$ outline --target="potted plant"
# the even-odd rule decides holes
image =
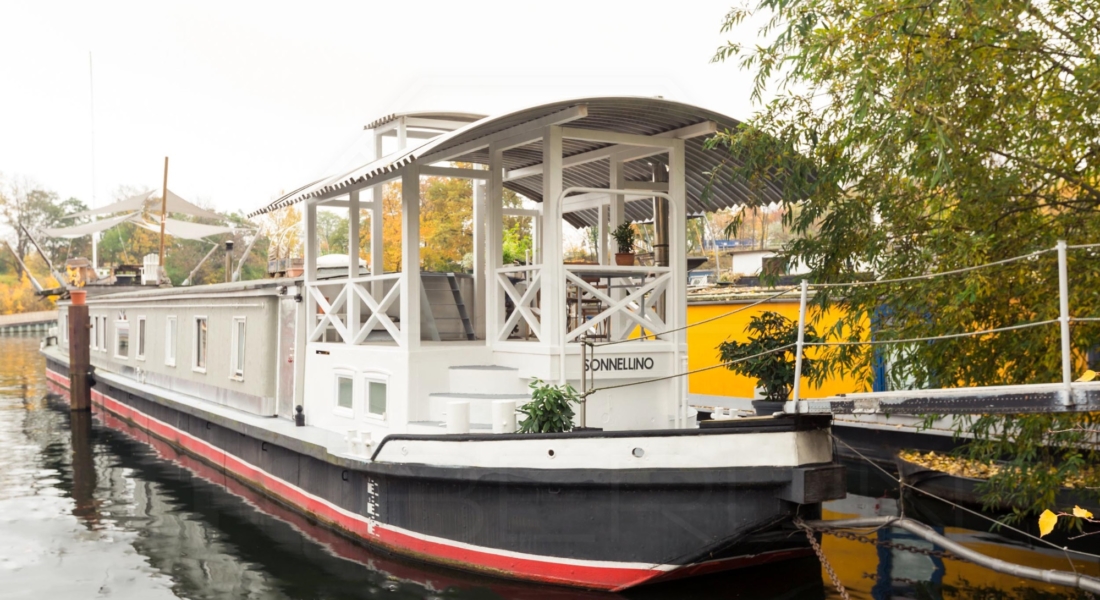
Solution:
[[[571,404],[583,402],[574,388],[568,384],[559,386],[546,383],[536,377],[530,384],[532,401],[516,409],[527,417],[519,423],[518,433],[558,433],[570,431],[574,428],[573,419],[575,414]]]
[[[629,266],[634,264],[634,245],[636,234],[634,229],[629,221],[625,221],[612,231],[611,235],[617,243],[618,251],[615,256],[616,264],[620,266]]]
[[[758,387],[764,390],[764,399],[751,402],[759,415],[769,415],[782,409],[782,405],[788,398],[794,386],[795,362],[795,347],[759,355],[773,349],[795,344],[797,340],[797,323],[776,312],[767,311],[751,318],[744,331],[748,334],[748,341],[724,341],[718,347],[720,359],[733,372],[758,379]],[[806,377],[814,376],[818,366],[816,362],[806,357],[803,351],[801,374]],[[815,343],[824,341],[811,326],[807,325],[804,334],[804,343]]]

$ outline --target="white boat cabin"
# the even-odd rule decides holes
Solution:
[[[370,124],[376,158],[360,168],[313,183],[272,203],[250,217],[299,202],[304,205],[306,227],[304,273],[299,294],[297,380],[303,382],[296,397],[311,425],[337,431],[369,431],[375,439],[390,433],[498,432],[512,430],[514,409],[527,401],[533,379],[569,384],[579,390],[642,382],[638,385],[597,391],[578,410],[577,424],[611,430],[694,428],[694,412],[686,404],[686,377],[667,377],[686,371],[686,218],[716,207],[762,201],[744,186],[716,180],[705,205],[702,199],[710,171],[722,162],[722,150],[705,150],[703,141],[716,130],[735,127],[737,121],[702,109],[657,98],[598,98],[545,105],[493,118],[451,113],[393,115]],[[421,271],[420,179],[427,176],[463,178],[473,180],[473,274],[431,273]],[[319,273],[316,214],[320,207],[347,209],[350,240],[359,240],[361,228],[370,227],[369,274],[363,275],[358,244],[350,243],[347,274]],[[617,266],[608,231],[622,222],[656,220],[658,233],[656,259]],[[529,264],[503,264],[503,218],[507,215],[533,218],[534,247]],[[563,223],[598,227],[598,260],[593,264],[569,264],[564,260]],[[380,218],[383,184],[401,183],[401,239],[387,239]],[[506,209],[502,200],[506,188],[537,202],[538,209]],[[383,249],[400,243],[400,271],[383,272]],[[581,364],[585,338],[590,342],[586,368]]]

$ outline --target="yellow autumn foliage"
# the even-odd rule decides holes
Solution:
[[[1003,466],[993,462],[985,463],[964,458],[940,454],[933,452],[922,453],[916,451],[904,450],[899,453],[899,457],[906,461],[955,476],[979,479],[987,479],[1001,473]],[[1089,467],[1077,475],[1066,479],[1063,483],[1063,487],[1076,488],[1086,487],[1086,481],[1093,479],[1095,469]]]

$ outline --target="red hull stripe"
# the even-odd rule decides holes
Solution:
[[[549,557],[545,558],[474,546],[428,536],[371,520],[337,506],[230,454],[186,432],[160,421],[93,389],[92,400],[112,413],[214,465],[219,467],[316,517],[368,541],[399,553],[449,565],[533,581],[613,591],[626,589],[666,575],[679,566],[587,561]],[[68,382],[63,376],[53,373],[54,378]]]

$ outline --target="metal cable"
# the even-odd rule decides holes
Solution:
[[[598,391],[603,391],[661,381],[693,374],[731,365],[776,352],[794,348],[797,344],[792,343],[749,356],[726,362],[685,372],[633,382],[591,389],[580,396],[583,398]]]
[[[1100,322],[1100,317],[1070,317],[1070,322]]]
[[[1042,321],[1022,324],[971,332],[967,332],[935,336],[894,340],[878,340],[835,342],[822,342],[804,343],[805,347],[845,346],[866,345],[880,345],[931,341],[975,336],[1006,331],[1016,330],[1051,324],[1060,322],[1058,318]]]
[[[809,284],[813,287],[823,288],[842,287],[856,287],[932,279],[937,277],[964,273],[999,265],[1006,264],[1039,256],[1057,250],[1052,248],[1042,250],[1019,256],[983,264],[946,271],[922,275],[891,279],[855,282],[833,283],[821,283]]]
[[[1081,249],[1100,248],[1100,243],[1094,243],[1090,244],[1067,245],[1067,249]]]
[[[718,320],[763,304],[773,299],[788,293],[798,290],[800,288],[789,288],[750,304],[741,307],[723,314],[677,328],[658,333],[651,334],[634,338],[608,342],[599,344],[592,344],[593,347],[603,347],[615,345],[628,342],[633,342],[650,338],[654,338]]]
[[[1100,555],[1066,548],[1058,545],[981,513],[941,497],[931,492],[908,484],[868,458],[860,452],[839,438],[830,431],[829,435],[836,442],[842,444],[866,462],[880,471],[890,480],[896,482],[899,486],[913,490],[968,513],[976,516],[996,525],[1013,531],[1035,541],[1060,551],[1072,553],[1083,556],[1100,559]]]

